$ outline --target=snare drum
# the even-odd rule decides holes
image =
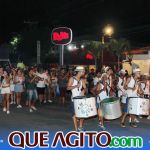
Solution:
[[[108,99],[104,99],[102,102],[102,107],[104,115],[104,118],[110,120],[119,118],[122,114],[121,110],[120,101],[119,99],[115,98],[107,98]]]
[[[74,106],[75,114],[77,118],[87,118],[97,115],[96,102],[96,101],[95,97],[89,97],[81,96],[77,96],[79,97],[75,97],[73,98]]]
[[[142,98],[136,97],[130,97],[128,103],[128,112],[129,114],[142,115],[149,115],[149,99]]]

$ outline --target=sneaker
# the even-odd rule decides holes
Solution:
[[[150,116],[148,116],[147,119],[150,120]]]
[[[3,111],[4,112],[6,112],[6,108],[4,106]]]
[[[12,100],[10,103],[11,105],[15,103],[13,102]]]
[[[31,108],[29,111],[30,113],[34,111],[32,110]]]
[[[123,128],[127,127],[125,125],[125,123],[121,123],[121,127]]]
[[[52,100],[48,100],[49,104],[50,103],[54,102]]]
[[[144,116],[139,116],[140,119],[144,118],[142,117]]]
[[[10,111],[5,112],[8,114],[10,114]]]
[[[135,123],[139,123],[140,122],[136,117],[134,120]]]
[[[86,130],[82,127],[83,128],[79,127],[78,130],[79,132],[84,131]]]
[[[16,104],[15,100],[13,103]]]
[[[99,125],[99,126],[102,130],[106,130],[106,127],[102,125]]]
[[[130,125],[131,127],[136,128],[137,126],[135,122],[131,122]]]
[[[38,109],[34,106],[31,106],[32,109],[36,111]]]
[[[18,105],[17,108],[22,108],[22,106],[20,105]]]
[[[44,105],[46,102],[46,100],[44,100]]]

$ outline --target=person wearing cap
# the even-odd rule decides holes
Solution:
[[[150,75],[147,73],[146,72],[143,76],[142,82],[141,83],[141,87],[144,93],[144,95],[148,96],[146,97],[148,98],[150,94]],[[147,119],[150,120],[150,110],[149,111],[149,117],[148,115]],[[148,107],[150,108],[150,106]]]
[[[73,98],[79,96],[84,96],[86,91],[86,83],[85,83],[83,79],[82,81],[82,76],[84,76],[85,72],[85,71],[84,67],[80,66],[77,66],[75,70],[76,74],[76,75],[70,78],[67,85],[67,90],[71,90],[72,94],[72,98],[71,107],[72,115],[74,126],[76,131],[84,131],[83,127],[84,119],[79,119],[79,128],[78,125],[78,119],[75,114],[74,107]]]
[[[101,104],[101,103],[104,99],[109,98],[107,91],[107,83],[106,85],[107,78],[107,74],[105,73],[104,72],[101,76],[101,78],[99,82],[97,82],[96,88],[95,92],[96,90],[96,93],[91,92],[95,95],[96,95],[97,100],[97,104],[98,116],[99,122],[98,126],[103,130],[107,129],[106,128],[104,125],[103,116],[103,110]]]
[[[113,79],[112,74],[113,76],[113,71],[111,67],[107,66],[106,68],[105,66],[105,72],[107,75],[107,86],[108,94],[110,97],[115,96],[115,92],[114,88]]]
[[[126,96],[126,92],[124,88],[124,85],[126,80],[125,76],[126,72],[124,69],[121,69],[119,72],[118,83],[117,84],[118,96],[120,99],[122,103],[126,103],[126,99],[127,97]]]
[[[138,94],[142,94],[140,93],[142,92],[139,86],[138,81],[141,75],[140,74],[140,70],[139,68],[135,68],[134,70],[133,68],[133,75],[131,77],[127,78],[126,82],[124,86],[125,90],[126,88],[127,98],[126,105],[125,107],[124,114],[121,121],[121,127],[126,127],[125,124],[125,119],[128,114],[127,111],[128,103],[128,99],[131,97],[138,97]],[[136,119],[136,115],[133,115],[129,114],[131,119],[130,122],[130,126],[135,128],[136,127],[137,127],[136,123],[138,120]]]

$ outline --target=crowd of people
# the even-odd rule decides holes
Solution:
[[[52,103],[56,98],[57,97],[59,103],[63,105],[65,104],[66,88],[67,82],[70,76],[71,72],[71,71],[66,72],[63,68],[58,71],[59,70],[53,69],[52,70],[46,68],[45,70],[43,66],[36,66],[32,67],[26,67],[26,69],[15,68],[7,69],[0,67],[0,101],[2,105],[3,109],[3,111],[7,113],[8,114],[10,114],[10,105],[15,104],[18,109],[21,109],[25,101],[25,106],[29,106],[29,112],[33,112],[35,110],[36,112],[37,108],[35,106],[35,102],[39,100],[40,104],[50,102],[48,103]]]
[[[129,97],[144,97],[145,94],[149,95],[150,91],[150,78],[149,73],[141,76],[139,68],[133,68],[133,74],[129,75],[127,71],[123,69],[115,73],[112,68],[108,66],[103,67],[100,71],[98,70],[96,71],[93,69],[88,72],[85,68],[81,66],[77,66],[74,71],[73,69],[67,70],[63,68],[59,69],[60,70],[46,68],[46,69],[42,66],[35,66],[31,67],[27,67],[23,70],[19,68],[12,68],[8,70],[0,66],[0,101],[2,105],[3,111],[10,115],[10,105],[15,104],[18,109],[22,109],[23,99],[23,92],[26,96],[24,97],[26,106],[28,106],[30,113],[37,110],[35,103],[38,100],[40,104],[45,103],[51,103],[56,99],[60,104],[64,105],[65,103],[67,93],[70,92],[71,106],[72,115],[74,126],[76,130],[83,130],[84,119],[80,119],[75,116],[74,107],[72,98],[77,96],[81,96],[89,94],[92,96],[96,97],[97,106],[99,122],[99,126],[103,129],[105,129],[103,118],[103,111],[101,106],[101,102],[105,99],[111,97],[118,97],[120,100],[122,106],[122,110],[124,113],[121,120],[121,126],[126,128],[125,121],[127,114],[127,102]],[[137,117],[134,115],[129,115],[131,127],[136,127]],[[150,120],[150,115],[146,118]],[[80,124],[78,128],[78,123]]]

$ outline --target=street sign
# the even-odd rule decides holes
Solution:
[[[59,45],[60,51],[60,66],[63,66],[64,64],[64,45],[66,45],[70,43],[71,43],[72,39],[72,30],[70,28],[64,27],[58,27],[60,28],[55,28],[52,30],[51,39],[52,43],[56,45]]]
[[[58,27],[60,28],[56,28],[52,30],[51,39],[53,44],[58,45],[65,45],[69,44],[72,40],[72,30],[70,28],[64,27]]]

